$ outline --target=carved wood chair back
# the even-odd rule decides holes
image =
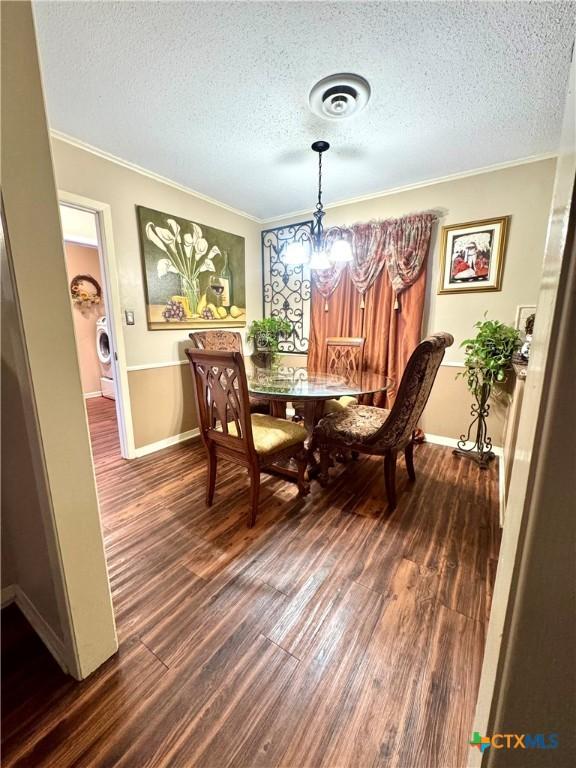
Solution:
[[[363,370],[365,339],[361,337],[328,337],[325,343],[325,372],[331,374],[346,376],[348,378],[352,378]]]
[[[241,333],[237,332],[217,329],[216,330],[196,331],[188,335],[196,349],[200,350],[217,351],[236,351],[242,353],[243,349]]]
[[[231,351],[243,353],[242,335],[238,332],[217,329],[219,330],[213,330],[201,331],[190,333],[189,336],[195,348],[199,350],[212,351]],[[270,409],[270,402],[265,398],[249,396],[250,411],[253,413],[269,413]]]
[[[249,400],[244,361],[240,351],[215,351],[187,349],[186,353],[190,362],[193,377],[195,398],[201,436],[209,451],[220,448],[222,452],[240,460],[244,465],[248,465],[255,460],[255,451],[253,439]]]

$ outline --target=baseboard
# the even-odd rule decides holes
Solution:
[[[86,399],[99,397],[103,396],[101,391],[93,391],[95,392],[90,392],[84,393],[84,398]]]
[[[455,438],[425,433],[425,437],[427,442],[454,448],[458,447],[459,440]],[[503,453],[502,447],[497,446],[493,446],[492,450],[497,457],[502,457]],[[465,445],[466,449],[472,447],[473,443],[468,441]]]
[[[15,593],[16,589],[15,585],[8,585],[10,586],[3,587],[1,591],[1,608],[3,608],[15,601]]]
[[[69,673],[69,668],[66,659],[66,653],[64,644],[61,638],[56,635],[54,631],[46,621],[26,594],[18,585],[12,585],[2,589],[2,607],[10,603],[14,602],[21,611],[56,661],[65,673]]]
[[[498,472],[499,490],[499,522],[501,528],[504,523],[505,503],[505,458],[503,448],[499,446],[493,446],[492,451],[499,460]],[[427,442],[448,447],[457,448],[459,441],[455,438],[425,433],[425,438]],[[467,442],[464,448],[471,448],[474,443]]]
[[[192,439],[198,437],[200,434],[198,427],[194,429],[178,434],[150,444],[145,445],[135,449],[135,457],[139,458],[156,452],[172,446]]]

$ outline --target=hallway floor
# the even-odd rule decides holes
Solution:
[[[201,444],[193,441],[129,463],[119,458],[113,401],[89,400],[88,404],[105,542],[121,651],[81,684],[64,675],[13,607],[4,611],[3,766],[78,766],[286,768],[393,766],[397,768],[461,768],[466,765],[499,544],[497,464],[486,471],[453,456],[449,448],[426,444],[415,448],[416,484],[410,487],[402,461],[398,467],[399,505],[392,515],[385,510],[381,461],[369,457],[336,469],[328,490],[312,483],[312,493],[302,501],[293,485],[276,477],[263,476],[260,513],[255,529],[246,529],[248,479],[236,465],[221,464],[213,508],[204,506],[205,461]]]

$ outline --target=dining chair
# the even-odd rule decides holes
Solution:
[[[396,462],[398,451],[404,451],[407,472],[411,482],[416,480],[413,459],[413,435],[426,404],[446,348],[452,345],[453,337],[447,333],[436,333],[421,341],[410,357],[401,380],[396,398],[391,410],[362,405],[327,414],[314,429],[311,449],[318,448],[320,453],[320,470],[319,479],[322,485],[327,485],[331,451],[347,449],[360,453],[383,456],[385,485],[390,510],[396,507]]]
[[[364,357],[365,337],[328,337],[325,342],[324,369],[326,373],[343,376],[351,380],[360,375],[363,369]],[[357,398],[350,396],[344,396],[339,398],[326,401],[324,405],[324,413],[330,413],[340,411],[349,406],[358,404]]]
[[[298,469],[297,482],[300,497],[306,495],[309,490],[305,477],[307,454],[304,443],[308,432],[301,426],[293,422],[263,414],[250,413],[247,381],[243,357],[239,351],[215,351],[187,349],[186,354],[190,362],[201,437],[206,448],[208,461],[208,480],[206,496],[207,505],[212,506],[215,488],[218,461],[220,457],[247,467],[250,477],[250,508],[248,518],[248,527],[253,527],[256,520],[259,498],[260,474],[262,470],[284,460],[295,459]]]
[[[188,335],[195,348],[199,350],[216,351],[228,351],[243,352],[242,338],[240,332],[216,329],[193,332]],[[264,398],[260,398],[249,395],[250,413],[264,413],[266,414],[270,412],[270,401]]]

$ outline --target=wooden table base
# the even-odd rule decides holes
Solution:
[[[303,402],[304,408],[304,426],[308,433],[307,443],[309,443],[315,426],[322,417],[324,409],[324,400],[316,401],[308,400]],[[279,475],[293,482],[297,482],[297,469],[294,461],[290,460],[286,462],[271,465],[264,470],[271,474]],[[286,418],[286,409],[287,405],[286,401],[270,400],[270,412],[272,416],[279,418]],[[313,479],[317,477],[319,473],[319,465],[313,451],[309,451],[308,460],[308,479]]]

